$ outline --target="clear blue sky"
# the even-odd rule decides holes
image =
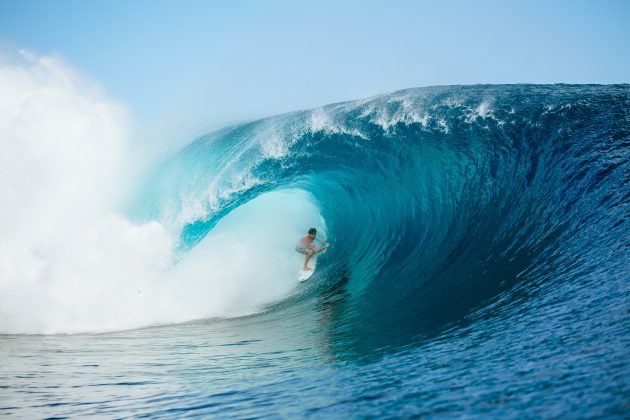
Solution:
[[[54,1],[0,0],[0,43],[7,50],[27,49],[42,55],[55,54],[103,86],[109,95],[128,105],[137,124],[147,127],[167,119],[194,126],[268,115],[362,97],[403,88],[441,84],[506,83],[630,83],[630,0],[572,1],[236,1],[170,1],[148,0],[122,1]]]

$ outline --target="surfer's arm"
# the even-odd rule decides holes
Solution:
[[[316,247],[313,248],[315,253],[318,253],[329,247],[330,245],[329,243],[325,243],[324,246],[318,248]]]

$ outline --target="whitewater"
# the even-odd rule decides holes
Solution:
[[[630,85],[482,85],[415,88],[226,126],[198,137],[161,159],[146,163],[129,132],[126,110],[55,59],[26,56],[21,64],[0,67],[0,197],[0,414],[24,417],[130,416],[301,416],[334,417],[394,416],[625,417],[630,391],[629,314]],[[309,282],[296,281],[301,259],[292,248],[311,226],[332,243]]]

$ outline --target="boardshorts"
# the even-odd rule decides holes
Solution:
[[[308,253],[309,252],[314,250],[307,245],[301,242],[297,244],[295,248],[296,252],[301,253],[299,254],[307,255]]]

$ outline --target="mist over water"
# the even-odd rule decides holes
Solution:
[[[46,58],[25,57],[23,63],[0,68],[0,89],[10,93],[0,102],[0,197],[0,329],[2,414],[30,416],[130,415],[172,416],[196,414],[248,417],[270,415],[340,417],[351,415],[399,415],[572,416],[624,416],[628,391],[628,204],[630,197],[630,87],[586,85],[451,86],[411,89],[225,127],[201,136],[140,174],[135,165],[123,109],[60,63]],[[296,276],[303,259],[292,248],[311,226],[332,243],[310,281],[299,284]]]
[[[185,256],[178,254],[178,218],[187,217],[185,211],[171,219],[166,218],[138,221],[125,209],[128,205],[124,199],[140,181],[131,178],[139,175],[129,154],[134,144],[127,131],[123,109],[58,61],[25,55],[21,65],[3,67],[0,76],[3,91],[10,93],[4,99],[1,126],[3,175],[0,184],[3,201],[0,211],[3,234],[0,240],[0,333],[66,333],[111,331],[221,316],[243,315],[257,311],[261,306],[286,296],[294,285],[294,269],[287,266],[295,240],[307,225],[321,224],[317,210],[305,194],[274,193],[271,208],[269,198],[262,197],[230,215],[199,247]]]

